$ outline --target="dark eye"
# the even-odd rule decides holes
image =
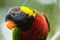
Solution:
[[[11,17],[15,17],[16,15],[17,14],[13,13],[12,12]]]
[[[16,15],[15,11],[11,11],[11,17],[15,17]]]

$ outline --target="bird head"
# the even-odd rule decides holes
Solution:
[[[36,11],[24,6],[18,6],[14,7],[11,7],[13,8],[9,9],[5,17],[5,21],[6,25],[8,28],[9,29],[11,30],[16,27],[20,28],[25,30],[29,28],[32,24],[36,15]]]

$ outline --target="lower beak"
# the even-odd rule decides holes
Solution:
[[[12,30],[15,26],[16,28],[16,24],[12,21],[8,20],[10,21],[7,21],[5,22],[8,29]]]

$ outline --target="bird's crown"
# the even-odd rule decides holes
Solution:
[[[36,10],[33,10],[29,8],[24,6],[20,6],[20,10],[26,13],[27,15],[28,13],[30,17],[31,16],[35,17],[37,13]]]

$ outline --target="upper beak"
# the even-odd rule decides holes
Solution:
[[[13,21],[9,20],[10,21],[6,21],[5,23],[8,29],[12,30],[15,26],[16,28],[16,25]]]

